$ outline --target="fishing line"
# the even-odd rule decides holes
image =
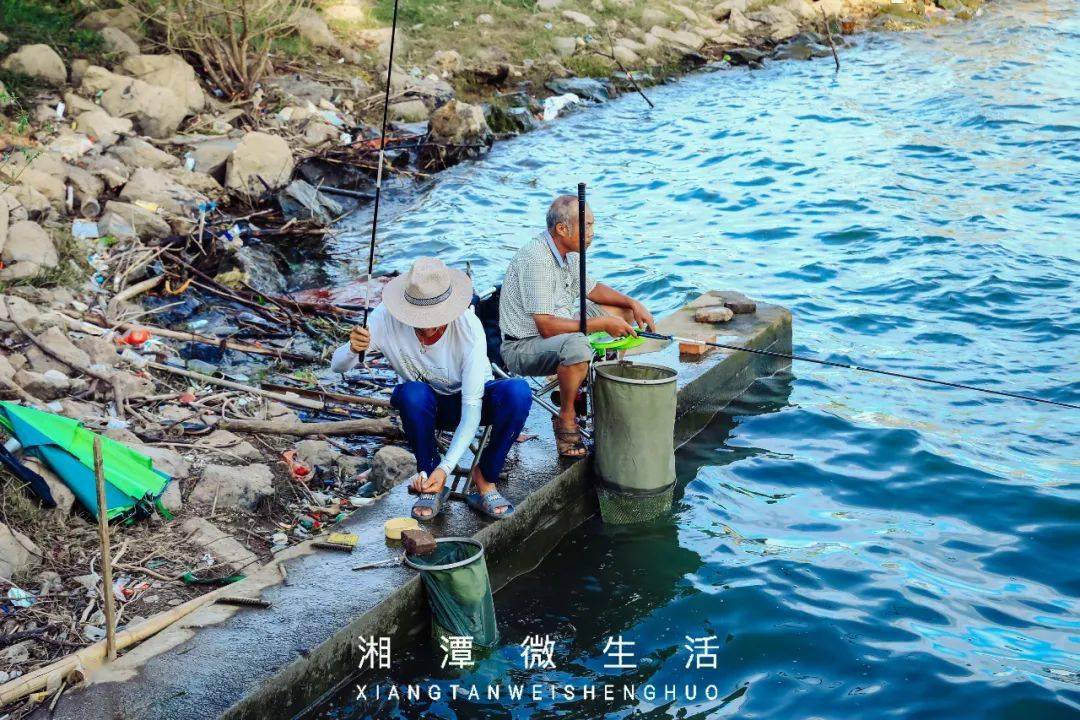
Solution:
[[[797,355],[704,341],[681,337],[639,330],[635,334],[646,338],[704,345],[737,351],[806,362],[869,373],[894,377],[932,384],[974,391],[1033,402],[1076,409],[1080,409],[1079,405],[1016,393],[939,380],[891,371]]]
[[[380,137],[379,153],[369,253],[365,290],[365,303],[363,321],[363,327],[367,327],[370,308],[371,282],[374,266],[375,258],[377,223],[380,204],[385,155],[386,133],[388,121],[388,107],[390,97],[396,34],[396,27],[398,16],[398,0],[394,0],[391,36],[390,41],[383,114]]]

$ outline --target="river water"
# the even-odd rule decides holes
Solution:
[[[646,527],[613,530],[594,520],[570,535],[539,567],[495,596],[504,646],[463,676],[440,671],[428,648],[394,649],[393,671],[366,682],[482,685],[505,683],[611,684],[621,688],[612,702],[557,699],[352,702],[346,691],[320,717],[904,717],[1056,718],[1080,714],[1080,419],[1076,411],[796,363],[790,374],[760,383],[678,454],[679,491],[672,517]],[[541,227],[549,198],[586,180],[598,223],[591,266],[596,275],[646,301],[657,314],[672,310],[705,288],[730,288],[792,309],[796,352],[1080,403],[1080,251],[1077,189],[1080,185],[1080,4],[1067,0],[992,3],[974,22],[914,33],[861,36],[835,76],[831,61],[771,63],[763,70],[708,71],[650,91],[656,110],[630,95],[496,147],[484,161],[460,166],[390,207],[381,237],[380,267],[403,269],[421,253],[473,265],[478,286],[497,281],[515,249]],[[343,275],[363,270],[366,238],[362,220],[334,251]],[[521,642],[535,634],[552,636],[554,669],[524,670]],[[625,683],[656,686],[655,699],[622,700]],[[622,636],[628,669],[613,669],[608,638]],[[715,653],[700,646],[691,668],[687,638],[717,637]],[[668,684],[679,685],[675,702],[661,695]]]

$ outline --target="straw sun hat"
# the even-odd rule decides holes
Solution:
[[[419,258],[407,273],[396,277],[386,284],[382,294],[382,302],[393,317],[406,325],[416,328],[432,328],[448,324],[461,315],[471,303],[473,292],[471,279],[463,272],[447,267],[442,261],[435,258]]]

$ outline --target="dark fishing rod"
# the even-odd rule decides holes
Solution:
[[[396,27],[398,16],[398,0],[394,0],[393,10],[392,27],[389,50],[388,64],[380,138],[379,153],[369,253],[366,283],[366,293],[363,320],[363,327],[367,327],[370,306],[371,282],[375,259],[377,226],[380,203],[385,154],[386,135],[388,120],[388,107],[390,97],[396,34]]]
[[[586,222],[585,218],[586,200],[586,183],[578,183],[578,218],[579,240],[579,329],[582,334],[587,334],[586,311]]]
[[[708,346],[786,359],[813,363],[821,365],[905,379],[920,382],[974,391],[1033,402],[1076,409],[1080,409],[1079,405],[1011,392],[995,390],[976,386],[939,380],[913,375],[798,355],[725,344],[638,330],[636,334],[645,338],[695,344],[703,344]]]

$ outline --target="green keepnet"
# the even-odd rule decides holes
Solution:
[[[675,466],[673,440],[677,391],[675,370],[663,366],[622,362],[594,364],[593,392],[595,440],[595,470],[602,515],[605,522],[620,524],[650,520],[669,509],[675,480]]]
[[[485,649],[496,647],[499,638],[489,578],[481,544],[469,538],[441,538],[436,540],[436,549],[432,554],[424,556],[418,555],[407,557],[405,561],[407,565],[421,572],[421,576],[433,614],[433,628],[435,635],[464,636],[472,637],[474,646]]]

